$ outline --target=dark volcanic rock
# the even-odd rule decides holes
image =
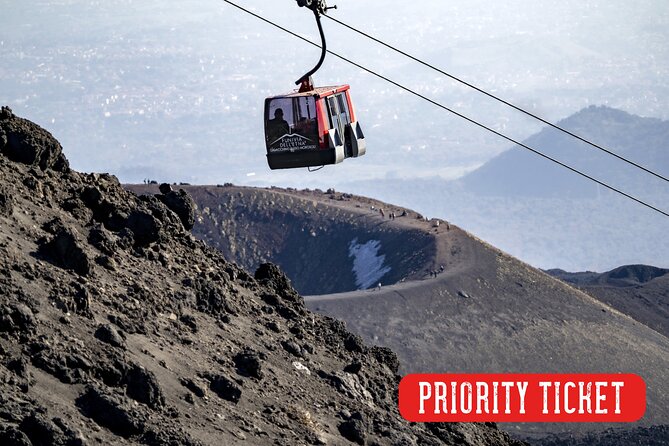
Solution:
[[[74,270],[78,275],[86,276],[90,274],[92,267],[92,263],[83,247],[85,245],[81,241],[76,230],[62,227],[56,232],[53,238],[41,245],[40,252],[50,258],[55,264],[64,268]]]
[[[178,191],[169,191],[161,195],[157,195],[158,199],[162,201],[165,205],[177,215],[186,230],[190,230],[193,228],[195,221],[195,213],[196,207],[195,203],[188,193],[181,189]]]
[[[176,214],[171,210],[160,200],[156,196],[150,195],[143,195],[139,197],[139,199],[143,206],[161,223],[162,235],[167,237],[167,234],[179,234],[183,233],[184,229],[183,225],[177,214]]]
[[[183,378],[180,383],[198,397],[203,398],[207,395],[206,387],[196,381],[192,379]],[[215,378],[211,378],[212,382],[216,379]]]
[[[354,334],[350,334],[346,339],[344,343],[346,350],[353,352],[363,352],[365,348],[364,343],[361,337]]]
[[[24,432],[33,446],[70,445],[75,444],[76,438],[69,438],[62,429],[51,421],[37,414],[32,414],[24,419],[19,426],[19,429]],[[71,431],[68,433],[70,437],[75,437]]]
[[[100,325],[95,332],[95,337],[101,341],[116,347],[124,349],[126,348],[124,339],[118,331],[112,326],[108,324]]]
[[[101,426],[108,428],[117,435],[127,438],[142,433],[145,427],[144,417],[140,413],[135,410],[129,402],[116,395],[107,393],[99,389],[90,386],[77,400],[77,405],[83,414],[91,419]]]
[[[0,332],[8,332],[12,333],[17,332],[34,332],[37,325],[37,322],[31,309],[23,304],[14,304],[12,305],[0,305]]]
[[[185,314],[180,317],[179,320],[181,322],[186,326],[190,328],[190,329],[193,333],[197,333],[198,329],[197,322],[197,320],[195,316],[190,314]]]
[[[295,291],[286,275],[277,265],[270,263],[264,263],[259,266],[254,275],[254,278],[262,284],[269,287],[282,297],[285,298],[297,301],[301,300],[301,298]]]
[[[31,357],[32,364],[57,378],[62,382],[67,384],[82,383],[86,381],[94,366],[90,358],[76,347],[61,350],[50,346],[46,344],[39,344],[31,348],[39,350]]]
[[[229,302],[225,292],[220,285],[211,281],[200,278],[193,280],[188,278],[185,282],[185,285],[193,288],[196,294],[196,299],[198,310],[214,315],[218,315],[224,313],[235,315],[236,311]]]
[[[116,263],[113,258],[105,255],[101,255],[103,256],[98,256],[95,260],[97,264],[110,271],[116,271]]]
[[[91,316],[89,311],[92,299],[91,293],[89,291],[85,286],[78,283],[74,283],[70,286],[57,290],[53,290],[52,296],[58,308],[59,308],[66,313],[70,312],[87,316]]]
[[[81,200],[90,208],[97,208],[102,203],[103,197],[102,193],[98,187],[92,186],[87,186],[81,193]]]
[[[167,194],[173,191],[173,190],[170,184],[166,183],[162,183],[159,187],[159,190],[161,194]]]
[[[362,368],[362,364],[361,363],[356,361],[346,366],[344,369],[345,372],[353,374],[358,374]]]
[[[280,315],[286,319],[293,320],[298,318],[306,314],[306,310],[304,300],[292,286],[290,281],[286,275],[277,265],[270,263],[264,263],[259,266],[255,273],[254,278],[262,285],[272,292],[261,294],[261,298],[267,303],[275,307]]]
[[[28,369],[28,362],[25,358],[21,357],[8,362],[6,366],[7,369],[13,372],[18,376],[24,378],[29,378],[30,373]]]
[[[134,366],[128,373],[126,380],[127,395],[137,401],[147,405],[154,409],[159,409],[165,405],[165,397],[154,373],[139,366]]]
[[[242,390],[235,382],[224,376],[220,375],[214,375],[211,379],[210,389],[222,399],[236,403],[240,400],[242,394]]]
[[[12,426],[5,426],[3,427],[0,423],[0,443],[4,446],[33,446],[33,444],[30,440],[27,435],[17,428]]]
[[[9,191],[4,185],[0,185],[0,216],[8,217],[12,214],[13,210],[13,201]]]
[[[367,437],[367,426],[361,413],[357,412],[351,416],[349,420],[340,423],[339,430],[342,436],[350,441],[351,441],[360,445],[364,445]]]
[[[0,144],[0,149],[5,156],[14,161],[37,166],[44,170],[51,169],[62,172],[69,169],[69,165],[63,154],[61,145],[51,134],[39,126],[27,120],[14,116],[9,107],[3,107],[0,116],[0,130],[2,134],[2,140],[7,142]]]
[[[399,372],[400,362],[396,354],[390,349],[386,347],[374,346],[370,350],[371,354],[376,358],[378,362],[385,365],[395,374]]]
[[[124,385],[128,371],[131,366],[121,357],[116,358],[106,358],[95,365],[94,373],[96,378],[100,379],[105,385],[112,387],[118,387]]]
[[[7,106],[2,106],[0,109],[0,121],[10,119],[14,117],[14,115],[11,109]]]
[[[262,360],[264,359],[264,355],[250,349],[247,349],[236,355],[233,359],[239,373],[243,376],[247,376],[260,379],[263,377],[262,364]]]
[[[82,203],[93,212],[93,217],[96,221],[104,223],[104,222],[108,222],[112,214],[117,210],[118,204],[111,203],[98,186],[86,186],[81,193],[79,198]]]
[[[159,240],[163,224],[150,213],[137,210],[130,213],[126,221],[127,228],[131,231],[134,236],[135,244],[139,246],[146,246]]]
[[[284,349],[285,350],[289,353],[295,356],[300,358],[304,357],[303,350],[297,343],[291,340],[286,340],[288,341],[282,341],[281,344]]]

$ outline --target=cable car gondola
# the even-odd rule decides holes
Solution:
[[[314,12],[322,41],[322,51],[320,60],[314,68],[299,79],[295,84],[300,85],[299,90],[286,94],[266,98],[264,110],[265,134],[268,164],[271,169],[280,169],[321,166],[340,163],[346,158],[363,156],[366,151],[364,135],[357,120],[348,85],[321,87],[314,87],[312,76],[322,65],[326,52],[326,45],[320,17],[328,8],[323,0],[297,0],[299,6],[307,6]]]

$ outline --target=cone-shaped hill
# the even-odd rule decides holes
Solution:
[[[505,445],[518,444],[491,425],[411,425],[401,419],[396,408],[397,358],[389,349],[367,346],[341,322],[309,312],[282,272],[273,265],[264,264],[252,276],[191,235],[193,203],[186,193],[167,191],[163,194],[139,197],[121,187],[115,177],[105,174],[81,174],[70,169],[59,145],[49,133],[3,108],[0,114],[0,418],[0,445],[39,445],[142,444],[155,445],[238,444],[261,445],[333,444],[426,445],[430,444]]]

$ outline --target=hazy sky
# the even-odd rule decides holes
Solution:
[[[310,175],[306,171],[270,172],[265,163],[261,111],[264,96],[292,90],[293,81],[316,62],[318,50],[218,1],[62,0],[58,1],[3,1],[0,19],[0,102],[42,124],[59,137],[75,169],[113,172],[125,181],[140,181],[144,178],[201,183],[233,181],[292,185],[337,184],[343,176],[459,176],[510,145],[329,55],[316,78],[317,84],[350,83],[369,149],[365,158],[334,167]],[[591,104],[607,104],[639,115],[667,118],[669,114],[669,5],[665,0],[628,1],[466,0],[403,2],[341,0],[331,14],[505,98],[555,121]],[[330,48],[520,140],[538,130],[539,126],[440,76],[355,35],[335,23],[324,20]],[[293,1],[238,0],[243,5],[312,39],[318,35],[311,14]]]

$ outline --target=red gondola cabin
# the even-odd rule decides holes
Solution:
[[[327,87],[319,87],[306,91],[271,97],[265,100],[264,121],[268,164],[271,169],[278,169],[319,166],[340,163],[346,158],[363,156],[366,151],[364,135],[356,119],[354,108],[350,96],[349,85]]]

